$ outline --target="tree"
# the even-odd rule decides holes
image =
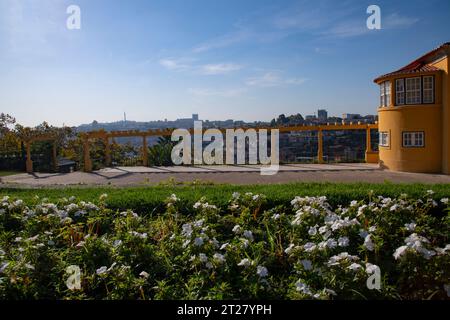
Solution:
[[[148,152],[148,156],[149,164],[157,166],[168,166],[172,165],[171,153],[175,143],[171,141],[171,137],[169,136],[159,137],[157,144],[149,148]]]
[[[8,132],[10,132],[9,126],[15,124],[15,118],[14,118],[8,114],[1,113],[0,116],[0,138],[1,138]]]

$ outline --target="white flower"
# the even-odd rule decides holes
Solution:
[[[258,265],[260,266],[257,266],[257,270],[256,272],[258,276],[262,278],[267,276],[268,274],[268,269],[266,267],[262,266]]]
[[[220,250],[225,250],[229,245],[229,243],[224,243],[220,248]]]
[[[279,214],[274,214],[272,217],[273,220],[278,220],[279,219],[281,215]]]
[[[291,243],[285,250],[284,252],[287,254],[290,254],[295,246],[295,245]]]
[[[312,262],[310,260],[304,259],[305,260],[301,260],[300,262],[305,270],[312,270]]]
[[[113,246],[116,247],[120,246],[122,244],[122,240],[118,239],[113,242]]]
[[[241,260],[238,264],[238,266],[248,267],[252,265],[252,262],[247,258],[245,258]]]
[[[239,192],[235,192],[232,194],[232,198],[234,199],[238,199],[240,197],[240,193]]]
[[[396,260],[397,260],[403,255],[407,252],[405,251],[409,248],[406,246],[402,246],[397,248],[393,255]]]
[[[202,207],[202,203],[200,202],[196,202],[193,206],[194,209],[198,209],[201,205]]]
[[[105,193],[103,194],[99,197],[100,201],[106,200],[105,199],[109,196]]]
[[[328,229],[327,226],[323,226],[319,228],[319,233],[322,234],[326,233]]]
[[[138,275],[146,279],[150,276],[149,275],[147,272],[143,271]]]
[[[432,190],[428,190],[426,191],[427,195],[433,195],[435,192]]]
[[[356,271],[360,269],[361,268],[363,267],[359,264],[357,263],[353,263],[347,268],[353,271]]]
[[[194,244],[196,246],[202,246],[204,242],[203,238],[199,237],[197,237],[196,239],[195,237]]]
[[[241,232],[241,227],[239,225],[235,225],[232,230],[232,232],[234,232],[236,234],[240,234]]]
[[[191,237],[192,233],[193,233],[193,229],[191,224],[187,223],[188,224],[183,224],[182,227],[182,235],[185,237],[189,237],[187,238]]]
[[[308,295],[312,295],[312,293],[308,285],[304,283],[300,280],[299,279],[296,283],[296,290],[303,293]]]
[[[349,244],[349,238],[347,237],[339,237],[338,240],[338,246],[343,247],[347,247]]]
[[[239,239],[241,240],[242,246],[243,248],[247,248],[249,245],[249,240],[244,238]]]
[[[0,265],[0,273],[3,273],[6,269],[8,267],[9,263],[3,263],[1,264]]]
[[[316,249],[316,245],[314,244],[315,243],[310,242],[306,243],[303,247],[304,251],[307,252],[311,252],[315,250]]]
[[[100,275],[106,273],[108,269],[106,266],[103,266],[99,268],[96,270],[96,272],[99,276]]]
[[[206,255],[207,254],[201,253],[200,252],[199,257],[200,261],[203,262],[203,263],[208,261],[208,259]]]
[[[361,238],[365,239],[367,237],[368,233],[366,230],[362,229],[361,228],[359,234]]]
[[[330,289],[325,288],[324,291],[325,292],[331,295],[336,296],[337,295],[335,291]]]
[[[443,286],[445,291],[446,291],[448,297],[450,297],[450,284],[446,284]]]
[[[27,262],[24,266],[28,269],[33,270],[36,268],[32,265],[28,263]]]
[[[449,202],[449,198],[442,198],[440,201],[444,204],[448,204]]]
[[[224,255],[223,255],[219,253],[215,253],[213,256],[214,260],[215,260],[220,263],[221,263],[225,262],[225,258]]]
[[[411,232],[415,230],[416,226],[417,226],[415,222],[414,224],[414,220],[413,222],[404,225],[407,230]]]
[[[390,207],[390,211],[394,212],[395,211],[396,211],[401,207],[397,204],[395,204]]]
[[[254,239],[252,232],[253,231],[246,230],[243,232],[243,236],[251,241],[255,240]]]
[[[350,207],[356,207],[358,205],[358,201],[354,200],[352,202],[351,200]]]
[[[365,237],[364,244],[363,244],[366,249],[370,251],[373,251],[374,249],[374,244],[371,238],[371,235],[370,234]]]
[[[198,228],[202,227],[204,222],[204,219],[199,219],[201,220],[198,220],[194,222],[194,226]]]
[[[317,233],[317,224],[316,226],[310,227],[308,231],[308,234],[312,236],[316,235]]]

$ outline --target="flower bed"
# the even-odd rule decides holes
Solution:
[[[290,204],[280,205],[267,210],[266,198],[262,195],[250,193],[234,193],[225,209],[216,207],[203,198],[187,209],[175,194],[167,199],[161,210],[149,209],[147,215],[139,215],[130,210],[122,212],[108,209],[105,194],[94,204],[73,198],[50,203],[44,198],[26,202],[5,197],[0,201],[0,299],[252,299],[256,298],[279,299],[448,299],[450,292],[450,219],[448,199],[434,200],[430,191],[419,200],[403,195],[392,199],[370,194],[367,200],[353,201],[347,206],[331,206],[325,197],[295,197]],[[80,270],[79,281],[69,281],[73,270]]]

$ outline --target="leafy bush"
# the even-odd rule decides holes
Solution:
[[[114,210],[109,207],[107,195],[103,195],[94,203],[74,198],[63,198],[53,203],[41,198],[24,201],[5,196],[0,202],[0,299],[302,299],[448,299],[450,292],[450,246],[449,241],[450,219],[448,198],[434,200],[435,194],[430,191],[422,196],[413,198],[404,194],[394,198],[380,196],[370,193],[363,199],[353,200],[347,205],[332,206],[324,196],[297,196],[288,203],[271,206],[263,194],[234,192],[224,208],[217,206],[203,197],[192,205],[174,194],[145,215],[128,210]],[[79,287],[67,285],[68,276],[67,269],[76,265],[81,272]]]

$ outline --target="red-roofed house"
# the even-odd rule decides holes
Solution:
[[[379,129],[379,152],[380,164],[385,168],[397,171],[439,173],[450,174],[450,80],[449,76],[450,64],[450,43],[448,42],[422,56],[399,70],[380,76],[373,81],[380,86]]]

